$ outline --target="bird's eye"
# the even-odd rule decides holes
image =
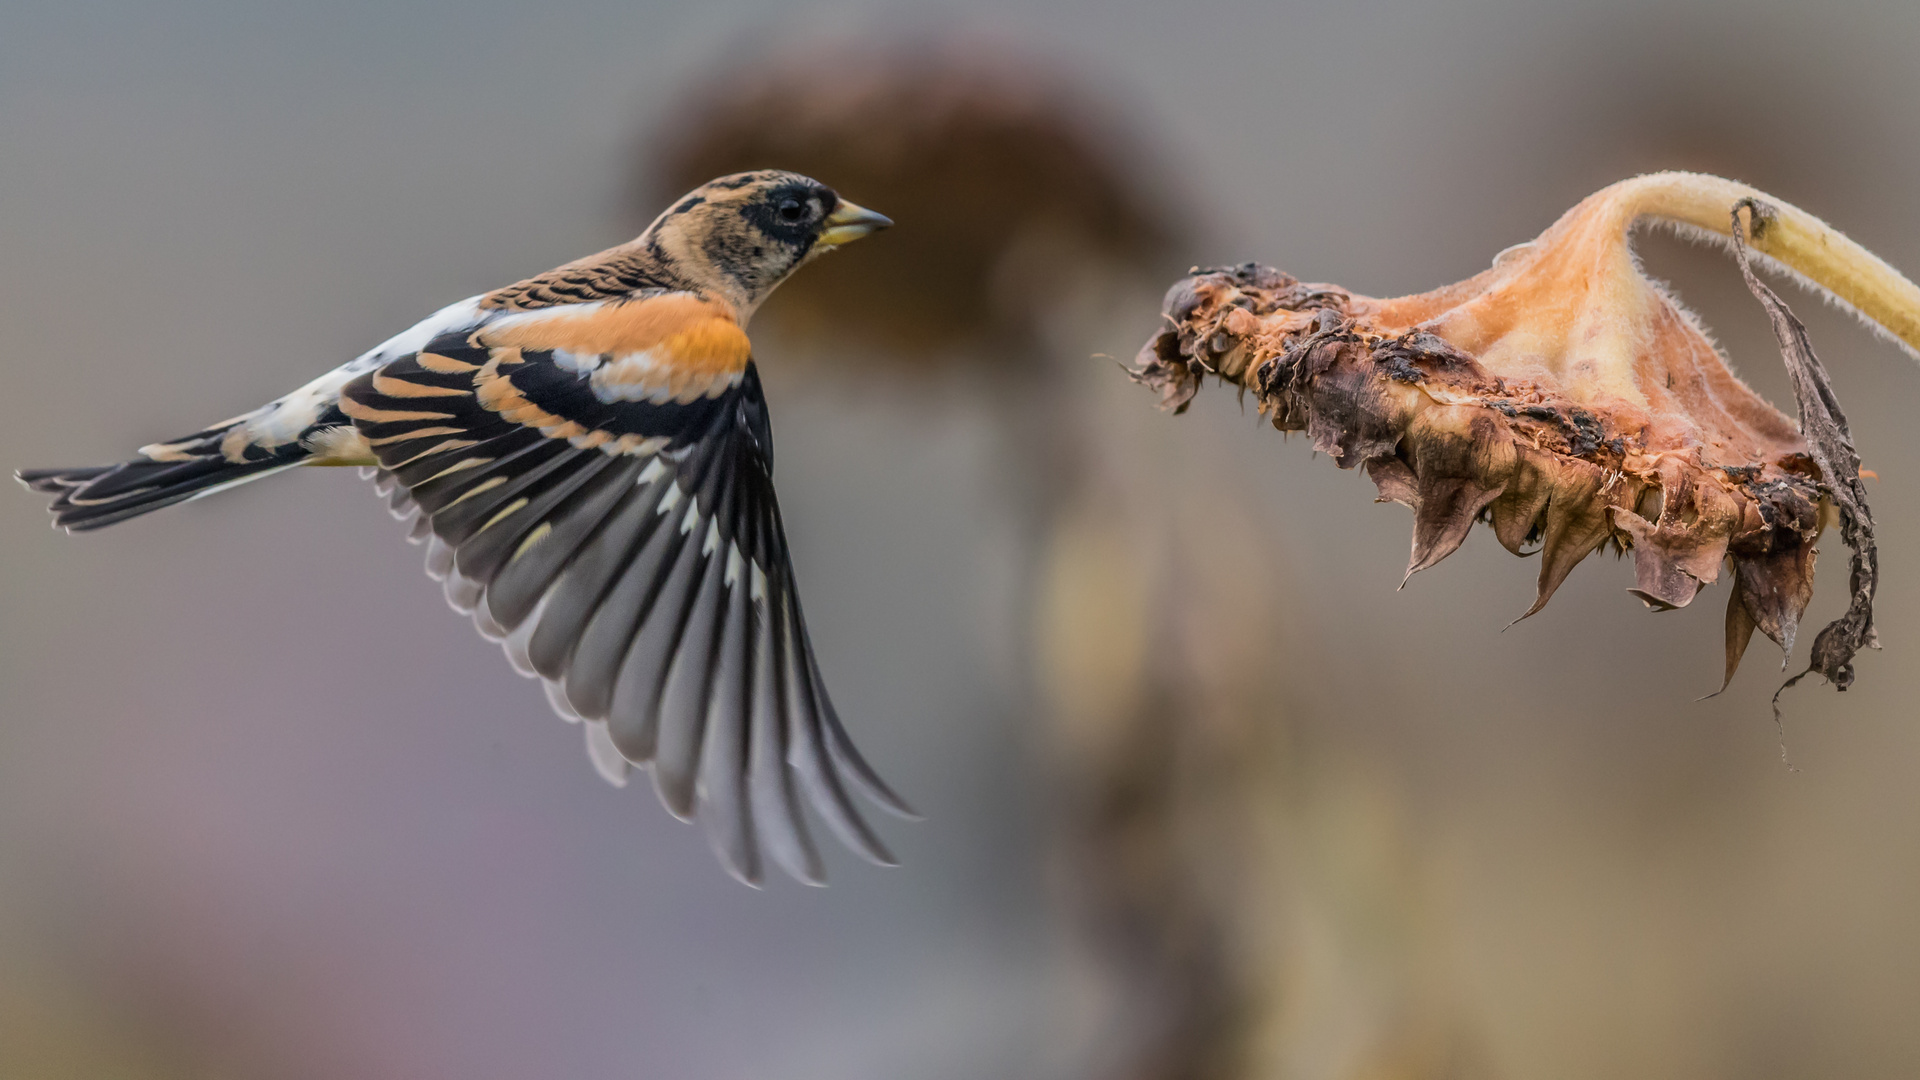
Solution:
[[[805,204],[797,200],[787,199],[782,202],[777,209],[777,213],[782,222],[795,223],[802,221],[807,216],[807,209]]]

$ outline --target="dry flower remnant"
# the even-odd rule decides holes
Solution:
[[[1756,627],[1790,653],[1812,591],[1816,540],[1834,507],[1853,555],[1852,602],[1846,614],[1817,636],[1810,668],[1843,690],[1853,681],[1852,657],[1873,640],[1871,603],[1877,572],[1871,521],[1844,417],[1798,320],[1747,265],[1757,259],[1799,275],[1912,351],[1920,350],[1920,289],[1856,244],[1805,212],[1737,183],[1700,174],[1663,173],[1622,181],[1583,200],[1537,239],[1502,253],[1490,269],[1464,282],[1414,296],[1378,300],[1255,265],[1195,272],[1169,290],[1164,329],[1143,348],[1135,378],[1160,392],[1163,406],[1181,411],[1208,373],[1251,391],[1278,429],[1303,431],[1343,468],[1364,467],[1383,500],[1409,505],[1415,516],[1409,576],[1451,555],[1477,520],[1487,522],[1508,551],[1540,554],[1537,597],[1522,618],[1541,609],[1577,563],[1608,542],[1633,552],[1634,594],[1655,610],[1681,608],[1730,565],[1725,679],[1730,680]],[[1733,244],[1750,286],[1771,317],[1799,399],[1799,426],[1742,384],[1693,318],[1639,269],[1629,246],[1631,229],[1646,219]]]
[[[860,260],[827,259],[784,287],[758,319],[787,336],[826,343],[841,365],[878,361],[925,371],[958,362],[976,368],[989,361],[1028,374],[1036,334],[1058,306],[1064,277],[1094,266],[1179,268],[1170,250],[1179,234],[1165,207],[1178,205],[1141,180],[1148,154],[1097,106],[1098,94],[1046,73],[1051,65],[962,41],[880,44],[742,57],[675,111],[679,121],[648,142],[646,185],[658,191],[679,192],[696,178],[778,162],[889,213],[900,224]]]

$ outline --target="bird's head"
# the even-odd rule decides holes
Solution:
[[[839,197],[833,190],[813,179],[791,172],[768,170],[735,174],[710,181],[680,198],[650,226],[643,238],[662,261],[699,288],[723,296],[734,304],[742,321],[795,269],[820,253],[892,225],[890,219]]]

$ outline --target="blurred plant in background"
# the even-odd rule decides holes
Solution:
[[[115,433],[162,437],[285,391],[438,306],[631,237],[683,183],[665,175],[727,102],[805,73],[843,95],[892,78],[898,114],[946,115],[898,71],[1038,117],[1046,174],[984,209],[1055,224],[963,231],[879,184],[917,161],[854,167],[878,146],[931,157],[928,141],[840,132],[844,160],[800,160],[808,94],[763,100],[776,114],[744,134],[899,219],[900,227],[809,269],[755,320],[815,632],[851,725],[930,820],[894,830],[906,869],[835,868],[833,889],[746,891],[716,872],[698,833],[616,797],[584,770],[573,734],[446,607],[363,484],[336,470],[205,501],[116,537],[59,538],[20,491],[0,527],[0,1077],[447,1077],[1118,1080],[1136,1076],[1894,1079],[1919,1074],[1920,667],[1887,662],[1920,638],[1912,366],[1792,292],[1853,421],[1883,546],[1877,623],[1888,647],[1848,694],[1800,694],[1787,724],[1798,774],[1783,771],[1760,671],[1703,704],[1721,648],[1718,593],[1657,619],[1620,600],[1631,565],[1589,565],[1538,616],[1503,634],[1536,590],[1489,535],[1396,593],[1408,517],[1222,392],[1202,393],[1185,421],[1156,415],[1116,369],[1152,332],[1164,285],[1188,266],[1262,259],[1384,296],[1461,279],[1598,187],[1636,173],[1685,168],[1739,178],[1811,210],[1905,268],[1919,267],[1911,3],[1358,4],[945,2],[465,4],[15,4],[0,49],[0,301],[11,411],[0,453],[11,464],[124,453]],[[1758,394],[1791,400],[1768,324],[1723,254],[1652,234],[1635,243],[1650,276],[1674,282]],[[895,273],[937,228],[962,286],[931,291]],[[1110,208],[1034,196],[1045,182],[1105,186]],[[1838,614],[1844,577],[1832,563],[1807,617]],[[858,305],[828,324],[808,289]],[[844,33],[865,51],[799,48]]]
[[[1417,898],[1390,864],[1343,876],[1339,866],[1382,846],[1356,834],[1318,851],[1302,830],[1367,799],[1304,776],[1289,731],[1282,593],[1263,523],[1214,472],[1194,467],[1210,448],[1183,440],[1127,400],[1125,376],[1094,348],[1151,309],[1158,282],[1179,265],[1194,209],[1164,182],[1166,163],[1053,66],[978,43],[870,40],[829,49],[731,58],[727,80],[691,88],[676,121],[641,154],[648,207],[711,176],[762,166],[803,171],[899,222],[863,259],[829,258],[771,300],[756,328],[783,353],[799,351],[827,383],[879,382],[911,394],[943,381],[999,424],[1002,463],[994,476],[1023,531],[1015,660],[1048,798],[1055,891],[1079,949],[1057,1048],[1073,1073],[1136,1080],[1212,1080],[1279,1075],[1434,1078],[1456,1075],[1471,1041],[1415,983]],[[1359,831],[1385,824],[1354,806]]]
[[[640,155],[635,208],[641,215],[704,179],[768,161],[822,178],[852,199],[887,200],[889,215],[909,226],[866,259],[828,259],[787,284],[757,324],[829,353],[836,367],[863,360],[920,371],[941,364],[1023,378],[1034,376],[1032,359],[1065,300],[1095,284],[1087,275],[1152,272],[1176,264],[1179,227],[1166,193],[1151,182],[1152,160],[1086,90],[981,43],[871,40],[784,54],[749,52],[720,57],[710,66],[724,76],[688,87],[671,124],[647,142]]]

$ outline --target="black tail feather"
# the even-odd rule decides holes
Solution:
[[[113,466],[100,467],[65,469],[24,469],[16,471],[15,478],[32,491],[44,493],[59,494],[112,470]]]
[[[218,488],[244,482],[297,463],[306,453],[295,444],[285,453],[237,463],[218,455],[167,461],[137,459],[113,465],[62,469],[25,469],[15,472],[15,478],[30,490],[55,496],[50,506],[56,526],[75,532],[96,529],[207,494]]]

